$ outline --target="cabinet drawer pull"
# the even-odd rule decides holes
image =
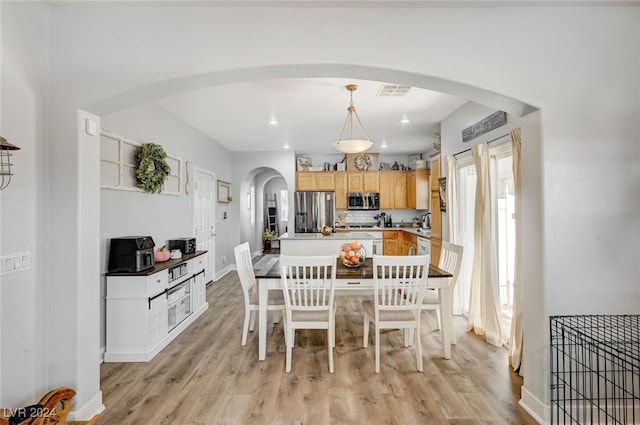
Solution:
[[[359,285],[362,283],[359,281],[353,282],[349,281],[346,283],[349,285]]]

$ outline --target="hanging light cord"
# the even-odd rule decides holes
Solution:
[[[370,140],[368,135],[357,113],[353,100],[353,90],[350,90],[350,104],[348,108],[348,113],[344,123],[342,131],[339,140],[344,140],[343,136],[345,133],[345,129],[349,128],[348,129],[348,139],[353,139],[353,116],[354,114],[367,140]]]

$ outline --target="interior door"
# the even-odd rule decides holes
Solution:
[[[197,250],[207,250],[205,262],[205,282],[210,282],[215,275],[215,203],[215,175],[211,172],[195,168],[194,215],[194,224]]]

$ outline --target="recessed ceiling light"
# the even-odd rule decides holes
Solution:
[[[285,142],[285,144],[283,146],[284,149],[289,149],[290,147],[290,145],[289,144]]]
[[[404,118],[400,120],[400,123],[405,124],[409,123],[410,122],[408,118]]]
[[[386,141],[383,141],[380,147],[383,149],[385,149],[389,146],[386,143]]]
[[[273,118],[269,120],[269,124],[272,125],[277,125],[278,123],[278,121],[274,118]]]

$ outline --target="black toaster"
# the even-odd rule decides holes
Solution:
[[[192,237],[190,238],[181,238],[168,240],[168,247],[170,251],[176,249],[180,250],[184,254],[188,254],[195,253],[196,249],[196,239]]]

